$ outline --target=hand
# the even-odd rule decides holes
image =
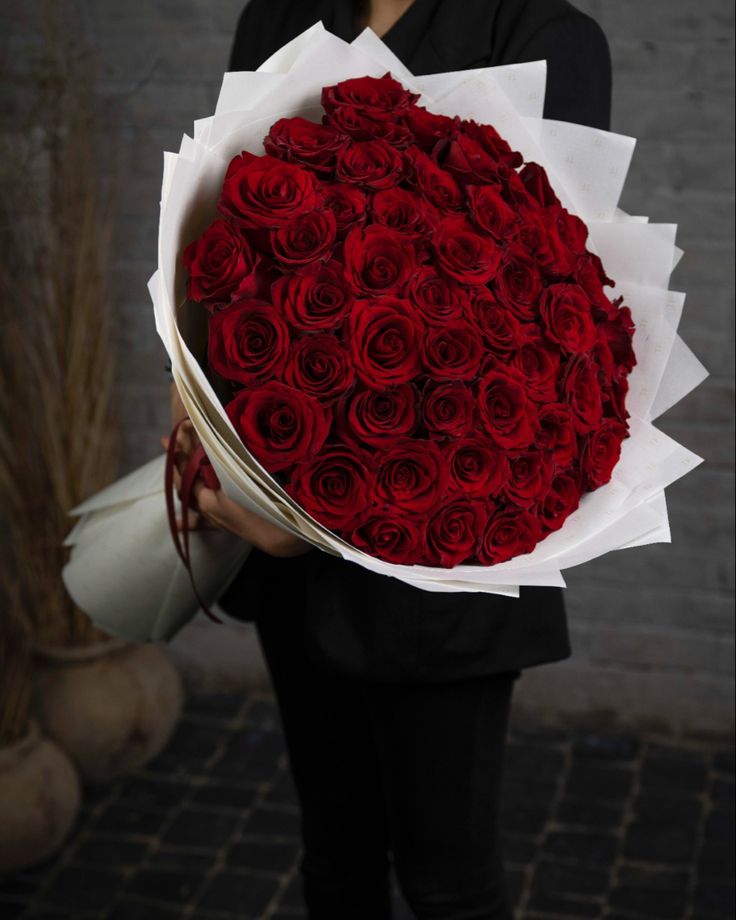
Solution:
[[[271,555],[282,557],[290,557],[303,554],[311,549],[311,544],[298,538],[289,532],[265,520],[255,513],[228,498],[222,489],[215,490],[207,488],[198,478],[193,485],[192,491],[199,513],[190,509],[188,521],[190,530],[214,528],[223,528]],[[174,461],[174,482],[178,493],[181,489],[183,473],[189,458],[199,444],[199,439],[191,422],[187,420],[178,429]],[[183,411],[175,421],[187,414],[178,394],[173,386],[171,397],[173,419],[180,406]],[[168,450],[169,437],[162,437],[161,444]],[[177,527],[182,530],[182,521],[180,516],[177,520]]]

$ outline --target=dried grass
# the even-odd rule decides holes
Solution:
[[[0,317],[0,503],[7,516],[0,571],[0,743],[14,734],[27,712],[28,647],[33,643],[70,645],[85,644],[103,635],[74,604],[65,592],[60,574],[68,554],[61,544],[72,523],[66,514],[73,506],[116,477],[119,441],[113,411],[114,333],[106,283],[112,224],[112,199],[97,170],[94,75],[88,53],[64,39],[58,5],[50,4],[45,50],[30,80],[34,105],[21,129],[10,138],[5,134],[0,152]]]

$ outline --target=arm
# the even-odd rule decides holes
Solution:
[[[514,58],[514,63],[546,59],[548,69],[544,117],[610,130],[612,75],[610,51],[606,37],[599,25],[588,16],[576,12],[553,19],[539,27],[527,40]]]

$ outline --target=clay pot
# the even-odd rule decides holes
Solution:
[[[0,747],[0,865],[0,873],[12,872],[42,862],[58,849],[74,826],[81,802],[80,780],[76,770],[68,757],[55,743],[41,735],[37,721],[30,718],[27,732],[23,737],[8,745]]]
[[[34,668],[32,706],[44,733],[57,742],[74,762],[83,778],[89,782],[105,782],[140,768],[165,747],[175,728],[182,710],[184,695],[182,679],[165,652],[154,643],[136,644],[117,637],[93,645],[64,648],[37,646],[34,650]]]

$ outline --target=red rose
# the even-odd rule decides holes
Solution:
[[[539,417],[540,430],[537,436],[536,443],[539,449],[552,454],[553,461],[557,469],[563,469],[569,466],[575,459],[578,453],[578,445],[577,438],[573,425],[573,420],[570,407],[562,403],[550,403],[539,407]]]
[[[410,435],[416,427],[417,415],[417,392],[411,384],[401,384],[382,390],[362,389],[351,397],[344,415],[350,430],[359,442],[364,442],[375,447],[381,447],[387,445],[387,439]]]
[[[392,119],[405,113],[409,107],[418,99],[418,95],[407,90],[387,73],[382,78],[364,77],[345,80],[335,85],[322,88],[321,104],[328,114],[338,107],[353,107],[366,116],[379,119],[388,118]]]
[[[561,206],[551,209],[557,231],[562,241],[569,250],[577,255],[585,253],[589,233],[587,225],[577,216],[571,214]]]
[[[502,370],[491,370],[482,377],[478,386],[478,405],[481,417],[487,432],[499,447],[510,450],[525,449],[533,443],[538,427],[536,406],[528,398],[524,384],[516,376],[512,376]]]
[[[474,555],[486,520],[486,513],[482,503],[475,501],[471,501],[466,498],[455,498],[440,507],[429,520],[426,533],[427,557],[430,564],[447,568],[456,566]]]
[[[455,138],[441,146],[440,161],[442,168],[454,178],[460,186],[493,184],[498,178],[498,161],[495,157],[484,150],[482,145],[465,134],[459,133]]]
[[[335,128],[340,133],[358,141],[367,141],[380,140],[398,149],[403,149],[413,142],[414,138],[410,130],[404,125],[395,121],[367,117],[351,106],[339,106],[329,116],[325,116],[325,121]]]
[[[335,243],[337,227],[335,217],[330,209],[312,211],[297,217],[287,225],[273,231],[271,243],[273,254],[285,270],[296,269],[318,260],[326,261]]]
[[[527,162],[519,172],[521,180],[528,192],[542,207],[546,208],[559,204],[559,200],[552,189],[545,169],[537,163]]]
[[[542,531],[539,519],[529,512],[521,509],[499,509],[490,517],[479,548],[478,556],[481,565],[491,565],[506,561],[516,556],[531,552],[542,537]]]
[[[258,271],[261,257],[251,249],[246,238],[236,228],[226,221],[218,218],[210,224],[203,234],[184,249],[183,262],[188,273],[187,296],[192,300],[202,303],[211,311],[232,301],[258,295],[262,286]]]
[[[474,400],[471,392],[465,384],[457,381],[433,386],[428,385],[423,395],[422,410],[423,419],[431,437],[457,437],[467,434],[474,425]]]
[[[374,222],[387,227],[401,234],[405,239],[410,240],[431,233],[438,220],[437,212],[424,200],[419,195],[401,188],[395,188],[377,192],[373,197],[372,208]]]
[[[368,141],[357,141],[344,148],[337,157],[336,175],[339,181],[358,185],[372,190],[387,189],[397,185],[404,178],[404,162],[400,153],[384,140],[370,140]]]
[[[364,225],[367,215],[367,206],[368,200],[366,194],[354,185],[343,183],[334,183],[324,187],[324,205],[332,211],[335,217],[339,234],[341,235],[347,230],[359,225]]]
[[[292,326],[305,331],[315,331],[333,329],[340,325],[353,301],[353,295],[344,277],[344,266],[338,262],[332,261],[325,264],[318,263],[299,273],[283,275],[272,285],[271,294],[275,307],[281,312]]]
[[[498,496],[508,477],[508,461],[506,455],[494,445],[486,440],[478,438],[462,438],[451,443],[444,451],[452,483],[456,488],[470,497],[487,499],[492,496]]]
[[[423,332],[421,321],[416,312],[407,301],[391,297],[385,297],[375,301],[357,300],[348,321],[348,344],[357,374],[368,387],[380,390],[393,385],[408,382],[414,378],[419,371],[419,345]]]
[[[592,317],[591,304],[582,288],[577,285],[560,283],[549,285],[541,297],[540,310],[544,325],[545,335],[552,341],[557,343],[567,352],[573,354],[584,354],[590,351],[596,343],[597,333]]]
[[[407,283],[414,269],[414,254],[401,235],[387,228],[375,225],[371,225],[364,229],[356,228],[350,232],[346,238],[344,247],[345,267],[345,276],[355,290],[365,295],[395,294]]]
[[[425,539],[424,528],[421,523],[397,511],[387,511],[374,515],[350,534],[349,540],[352,545],[370,555],[395,564],[411,565],[420,562],[425,554]]]
[[[589,252],[578,256],[575,268],[575,279],[582,288],[599,313],[601,317],[607,316],[610,310],[611,304],[603,289],[604,286],[614,286],[614,282],[606,276],[599,257]]]
[[[554,280],[564,279],[574,272],[577,258],[561,239],[554,216],[548,211],[539,211],[533,212],[528,210],[523,213],[518,228],[518,240],[536,261],[542,273],[548,278]]]
[[[424,319],[431,323],[443,323],[451,319],[461,318],[468,297],[464,289],[455,281],[438,274],[432,267],[423,267],[420,271],[415,273],[409,282],[406,292],[407,299],[418,308]]]
[[[590,433],[583,445],[581,455],[581,469],[584,477],[586,488],[591,491],[609,482],[614,468],[620,458],[622,441],[628,436],[627,426],[615,419],[603,419],[599,427]]]
[[[373,498],[373,476],[368,467],[368,458],[345,445],[326,445],[317,456],[298,465],[294,469],[287,490],[294,500],[319,522],[330,529],[340,529],[354,527],[364,518]]]
[[[589,358],[584,356],[570,359],[563,374],[562,385],[565,401],[570,407],[572,411],[573,424],[577,432],[583,434],[589,432],[598,425],[602,417],[602,395],[597,373],[595,366]]]
[[[280,382],[271,381],[257,389],[243,389],[226,405],[226,411],[236,431],[246,446],[270,473],[279,472],[318,452],[326,439],[330,426],[330,416],[317,400]]]
[[[635,354],[633,350],[632,343],[635,328],[630,309],[626,306],[616,307],[612,305],[609,315],[609,319],[599,324],[598,329],[602,333],[609,348],[615,368],[623,368],[628,374],[637,363]]]
[[[443,325],[429,326],[421,341],[422,364],[429,377],[436,380],[471,380],[477,373],[482,355],[483,349],[480,337],[466,321],[461,319],[448,319]]]
[[[208,345],[208,361],[211,368],[222,377],[252,386],[256,385],[281,374],[289,348],[289,333],[286,325],[278,313],[271,305],[254,301],[244,301],[212,314],[209,322]]]
[[[256,157],[246,152],[230,161],[218,207],[221,212],[238,220],[248,227],[276,228],[282,226],[305,212],[313,210],[319,203],[318,187],[313,173],[303,168],[269,156]]]
[[[488,282],[496,275],[501,259],[502,251],[494,242],[475,233],[466,222],[454,219],[445,219],[439,225],[434,241],[434,246],[439,266],[447,275],[464,284],[482,284]]]
[[[535,332],[527,332],[526,339],[518,350],[514,353],[511,364],[526,380],[528,396],[538,402],[546,403],[557,400],[557,388],[560,372],[560,353],[558,349],[546,342],[534,327]]]
[[[550,488],[552,477],[552,468],[546,455],[538,450],[530,450],[509,456],[509,476],[504,488],[504,494],[509,501],[520,507],[528,509],[545,495]]]
[[[485,286],[478,286],[470,289],[466,309],[466,313],[472,325],[478,330],[488,346],[495,352],[504,355],[519,347],[526,336],[525,328],[511,311],[499,304],[494,294]]]
[[[464,202],[463,195],[456,181],[447,173],[431,158],[415,147],[409,147],[405,154],[406,161],[410,168],[410,180],[420,191],[427,201],[441,212],[446,214],[460,211],[463,207]]]
[[[499,300],[523,320],[535,320],[538,312],[538,302],[543,290],[542,280],[537,265],[525,248],[517,244],[512,244],[506,249],[495,277],[494,290]]]
[[[291,350],[284,372],[284,381],[296,389],[323,400],[329,400],[344,392],[353,384],[354,372],[347,353],[332,334],[306,336],[297,341]]]
[[[442,454],[434,441],[404,438],[399,440],[380,456],[377,473],[376,490],[379,501],[386,502],[389,509],[399,509],[412,513],[425,513],[435,506],[445,494],[448,477]]]
[[[513,151],[509,145],[491,125],[479,124],[472,120],[468,120],[461,123],[462,129],[466,135],[480,144],[484,151],[497,160],[505,167],[513,171],[523,163],[523,157],[519,152]]]
[[[562,473],[554,479],[549,490],[540,505],[539,512],[542,523],[549,531],[555,531],[561,528],[567,518],[572,513],[578,508],[581,494],[581,488],[578,476],[571,473]]]
[[[330,126],[318,124],[299,117],[281,119],[274,123],[264,141],[264,150],[271,156],[309,167],[321,175],[328,175],[334,170],[337,153],[347,144],[347,139]]]
[[[517,171],[502,164],[498,169],[498,179],[500,183],[504,200],[518,212],[531,211],[537,211],[540,207],[539,203],[530,194]]]
[[[452,137],[458,129],[458,120],[443,115],[431,113],[421,106],[413,105],[408,109],[406,117],[407,123],[415,138],[418,146],[427,153],[431,153],[438,140]]]
[[[519,218],[515,212],[502,198],[500,185],[488,185],[484,186],[470,186],[466,189],[472,218],[481,229],[492,236],[498,243],[502,243],[512,238],[515,233]]]

